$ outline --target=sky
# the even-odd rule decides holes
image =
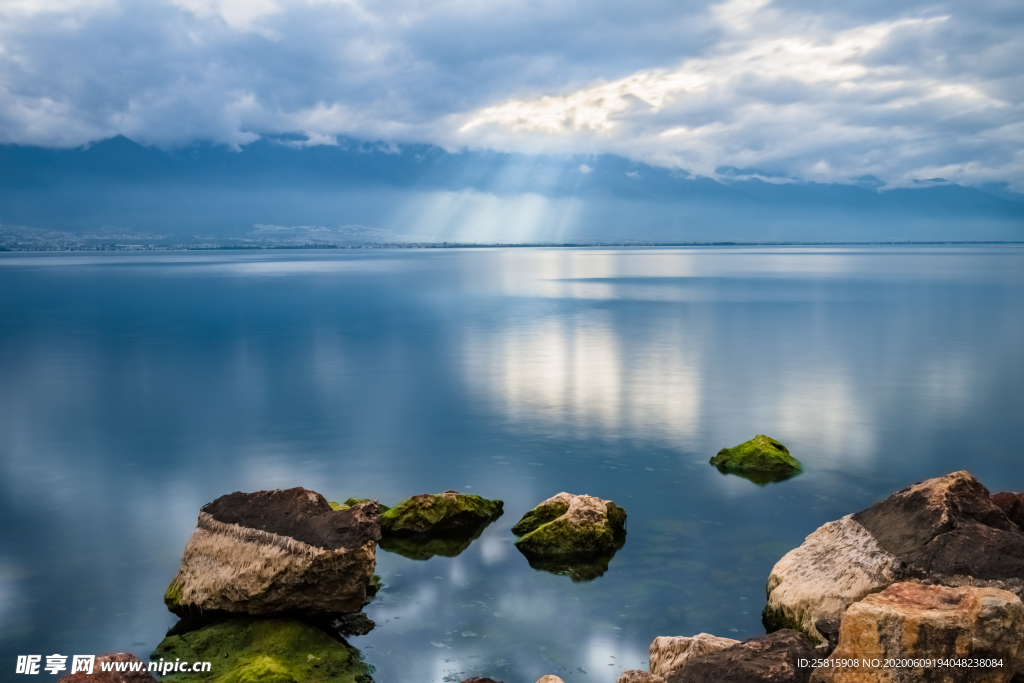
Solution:
[[[489,150],[530,154],[612,154],[716,178],[724,167],[753,169],[762,176],[837,183],[872,174],[894,188],[937,176],[967,186],[1000,181],[1024,191],[1024,4],[1017,0],[866,0],[844,3],[820,0],[610,1],[468,0],[149,0],[3,0],[0,4],[0,143],[68,148],[122,134],[138,142],[167,149],[208,141],[237,149],[266,136],[288,136],[294,146],[331,145],[352,137],[391,146],[426,142],[452,151]]]

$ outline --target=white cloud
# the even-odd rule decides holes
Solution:
[[[1024,79],[1016,65],[1024,61],[1024,9],[995,0],[903,0],[882,6],[817,6],[802,0],[733,0],[686,4],[656,0],[628,11],[612,2],[546,4],[533,0],[507,0],[484,7],[472,2],[419,3],[408,0],[177,0],[141,4],[118,0],[13,0],[0,6],[0,142],[71,146],[121,133],[145,143],[172,146],[206,139],[237,147],[266,134],[299,133],[309,145],[335,144],[339,136],[533,153],[609,153],[713,176],[720,165],[827,181],[872,174],[896,183],[937,175],[961,182],[1008,180],[1024,185]]]

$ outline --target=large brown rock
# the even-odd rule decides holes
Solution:
[[[699,656],[689,660],[683,668],[670,672],[665,678],[666,683],[807,683],[812,671],[810,667],[800,666],[800,660],[810,660],[814,658],[814,650],[810,641],[801,633],[786,628],[761,638],[751,639],[728,648]]]
[[[884,501],[853,517],[871,534],[882,548],[908,565],[907,573],[933,577],[937,576],[950,577],[963,576],[992,581],[1014,580],[1019,590],[1024,583],[1024,539],[1019,528],[993,500],[986,488],[965,470],[917,484],[894,494]]]
[[[898,583],[857,603],[848,609],[841,622],[838,647],[829,658],[831,662],[856,659],[862,665],[842,668],[828,665],[817,668],[811,679],[812,683],[914,683],[920,681],[935,683],[1007,683],[1024,656],[1024,605],[1014,593],[994,588],[961,587],[957,588],[913,583]],[[927,667],[886,668],[883,661],[890,658],[901,660],[911,659],[1000,660],[1003,665],[995,668]],[[881,667],[862,666],[865,660],[882,659]]]
[[[59,683],[156,683],[154,676],[147,671],[148,664],[129,653],[115,653],[104,655],[100,655],[95,658],[92,674],[82,671],[74,673],[68,673],[59,679]],[[103,671],[104,664],[122,665],[127,669],[137,666],[142,670],[136,671]],[[72,666],[69,659],[68,667]]]
[[[656,637],[649,649],[649,670],[651,674],[664,677],[670,672],[684,667],[690,659],[712,652],[719,651],[738,644],[738,640],[723,638],[704,633],[692,637],[680,636],[673,637],[669,636]]]
[[[169,609],[179,615],[211,611],[254,615],[289,614],[317,616],[356,612],[364,605],[375,565],[376,546],[381,536],[378,504],[373,500],[345,510],[333,510],[321,494],[301,488],[265,491],[248,494],[236,492],[219,498],[201,509],[197,528],[186,546],[179,571],[164,596]]]
[[[825,639],[815,628],[816,621],[838,619],[850,605],[895,583],[912,580],[953,586],[970,585],[987,586],[1009,590],[1019,597],[1024,595],[1024,534],[985,488],[970,473],[963,471],[915,484],[864,511],[822,526],[774,566],[767,583],[768,603],[762,616],[766,629],[796,628],[820,643]]]

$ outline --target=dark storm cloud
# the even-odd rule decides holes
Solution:
[[[700,2],[434,2],[355,0],[181,0],[141,3],[112,0],[11,0],[0,11],[0,142],[69,147],[120,133],[146,143],[172,147],[203,139],[238,146],[269,134],[298,134],[308,144],[333,144],[339,135],[398,143],[427,142],[451,148],[487,148],[524,152],[611,153],[708,174],[724,165],[826,180],[874,174],[898,185],[916,177],[942,176],[963,182],[1024,181],[1024,76],[1024,5],[1016,1],[835,3],[804,0]]]

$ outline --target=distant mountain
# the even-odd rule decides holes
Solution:
[[[580,157],[470,152],[453,153],[428,145],[392,146],[355,141],[337,146],[302,147],[289,138],[265,139],[236,150],[204,144],[168,152],[146,147],[120,136],[81,148],[65,150],[0,145],[0,226],[4,230],[158,234],[190,239],[227,238],[252,241],[287,234],[298,240],[337,239],[358,241],[449,240],[490,242],[615,241],[699,242],[730,241],[1024,240],[1024,198],[1004,184],[972,189],[934,178],[910,188],[886,190],[877,178],[863,177],[846,184],[805,183],[742,169],[718,169],[723,182],[608,155]]]

